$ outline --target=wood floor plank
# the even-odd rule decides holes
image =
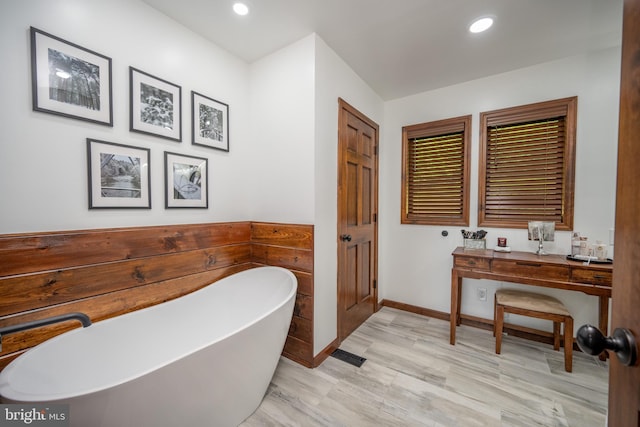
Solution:
[[[331,357],[316,369],[308,369],[282,357],[264,400],[256,412],[243,423],[242,427],[287,425],[292,426],[426,426],[434,427],[519,426],[601,427],[605,425],[608,395],[608,363],[579,352],[574,353],[574,369],[572,373],[565,372],[563,353],[554,351],[552,346],[509,336],[504,336],[502,354],[496,356],[493,332],[463,325],[459,327],[456,346],[449,345],[449,322],[387,307],[383,307],[343,342],[340,348],[368,359],[359,368]]]

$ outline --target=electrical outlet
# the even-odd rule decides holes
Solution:
[[[481,301],[486,301],[487,299],[487,289],[485,288],[478,288],[477,293],[478,291],[478,299]]]

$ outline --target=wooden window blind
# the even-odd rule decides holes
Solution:
[[[471,116],[450,119],[403,127],[403,167],[402,208],[401,223],[447,225],[469,225],[469,178],[469,148]]]
[[[525,227],[529,220],[555,221],[557,229],[571,229],[573,224],[573,210],[575,147],[575,114],[577,98],[570,98],[491,112],[481,114],[481,159],[479,183],[479,226]]]

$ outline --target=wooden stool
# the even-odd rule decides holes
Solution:
[[[553,321],[554,350],[558,351],[560,346],[560,323],[564,323],[564,345],[565,371],[572,372],[573,323],[573,319],[570,313],[558,299],[545,295],[513,289],[498,289],[495,294],[494,313],[494,335],[496,339],[496,354],[500,354],[504,321],[504,313],[510,313]]]

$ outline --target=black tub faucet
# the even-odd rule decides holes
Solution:
[[[22,331],[56,323],[60,323],[69,320],[77,320],[82,323],[83,327],[87,327],[91,325],[91,320],[86,314],[78,312],[70,313],[32,321],[16,325],[0,328],[0,353],[2,350],[2,336]]]

